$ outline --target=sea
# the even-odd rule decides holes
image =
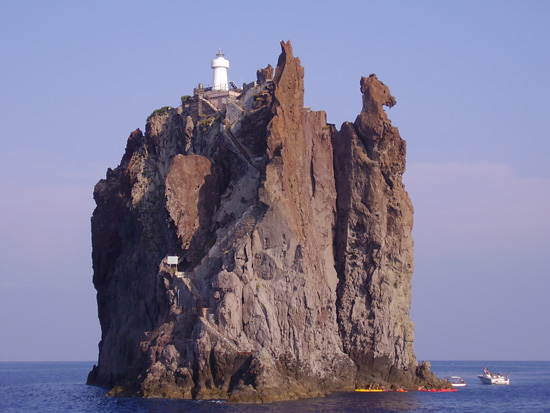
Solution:
[[[518,361],[432,361],[432,370],[440,377],[453,375],[460,376],[467,382],[467,386],[455,392],[439,393],[415,392],[399,393],[395,392],[373,393],[339,392],[319,398],[259,405],[231,404],[224,401],[193,401],[154,399],[120,398],[105,397],[106,389],[84,384],[94,362],[0,362],[0,412],[202,412],[335,412],[533,412],[550,412],[550,362]],[[509,373],[510,386],[483,385],[476,376],[482,373],[484,364],[493,372]]]

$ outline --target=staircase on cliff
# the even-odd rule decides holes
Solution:
[[[230,144],[228,147],[232,152],[239,156],[248,164],[259,172],[261,173],[261,170],[255,165],[250,156],[244,147],[240,144],[238,140],[231,131],[231,124],[228,120],[224,120],[224,121],[220,127],[223,137],[228,136]]]
[[[236,353],[241,353],[238,348],[219,332],[213,324],[209,322],[207,317],[208,311],[208,307],[205,307],[205,302],[202,296],[189,277],[184,272],[180,272],[176,271],[175,275],[179,281],[180,279],[187,287],[197,302],[198,306],[203,310],[199,313],[199,319],[202,324],[205,328],[207,332],[215,337],[219,340],[230,349]]]

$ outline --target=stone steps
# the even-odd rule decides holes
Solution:
[[[177,277],[183,281],[197,301],[203,306],[204,302],[204,300],[202,296],[198,290],[192,282],[190,278],[186,277],[185,278],[185,273],[181,272],[176,272],[176,277]]]
[[[244,147],[240,143],[231,131],[231,124],[226,120],[220,127],[221,131],[226,133],[221,135],[227,136],[229,138],[229,142],[233,145],[235,149],[237,149],[238,153],[231,149],[234,153],[241,156],[244,161],[259,172],[261,173],[261,170],[255,165],[250,156]]]
[[[236,353],[240,353],[239,352],[238,348],[219,332],[217,331],[216,327],[209,322],[205,316],[199,315],[199,319],[209,333],[215,337],[219,340],[230,349]],[[190,291],[202,308],[204,308],[204,301],[200,293],[194,285],[190,278],[185,277],[185,273],[181,272],[176,272],[175,276],[183,281]]]
[[[225,345],[229,348],[236,353],[240,353],[237,347],[221,334],[220,334],[214,326],[204,317],[200,316],[199,319],[205,327],[207,331],[219,340]]]

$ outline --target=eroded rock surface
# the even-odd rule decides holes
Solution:
[[[405,169],[405,144],[382,108],[396,104],[387,87],[373,75],[360,79],[364,107],[354,123],[343,123],[340,132],[326,122],[326,114],[303,108],[304,70],[289,43],[281,42],[282,50],[274,75],[271,66],[258,71],[256,84],[247,85],[237,100],[218,111],[199,95],[184,98],[179,108],[162,108],[149,117],[145,135],[138,130],[132,133],[120,165],[96,185],[94,195],[97,205],[92,218],[93,264],[102,334],[98,366],[90,373],[89,383],[111,386],[111,395],[183,398],[223,398],[239,402],[265,402],[318,395],[365,386],[397,386],[442,385],[425,364],[420,370],[413,352],[413,326],[409,316],[413,267],[412,206],[401,179]],[[168,266],[166,256],[180,256],[179,265]]]
[[[338,274],[340,279],[337,310],[344,350],[356,363],[358,371],[356,379],[360,384],[380,380],[391,382],[406,380],[407,372],[413,369],[416,361],[413,351],[413,326],[409,316],[411,297],[411,279],[414,267],[412,238],[413,208],[401,178],[405,170],[405,143],[386,116],[383,106],[392,106],[396,103],[388,88],[374,75],[361,79],[361,90],[363,94],[363,109],[354,124],[345,123],[333,139],[335,155],[336,185],[338,189],[338,219],[335,248]]]

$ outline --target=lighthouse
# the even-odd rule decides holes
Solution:
[[[199,97],[199,104],[198,111],[200,115],[225,110],[230,103],[235,102],[239,95],[242,93],[243,89],[237,87],[236,83],[228,81],[228,75],[229,61],[224,56],[220,48],[215,58],[211,62],[211,67],[214,71],[213,76],[213,82],[211,87],[204,88],[202,83],[198,83],[198,88],[194,89],[194,96]]]
[[[213,78],[212,91],[225,91],[229,90],[228,85],[228,79],[227,70],[229,67],[229,61],[225,58],[220,48],[219,51],[216,55],[216,58],[212,60],[211,66],[214,71]]]

